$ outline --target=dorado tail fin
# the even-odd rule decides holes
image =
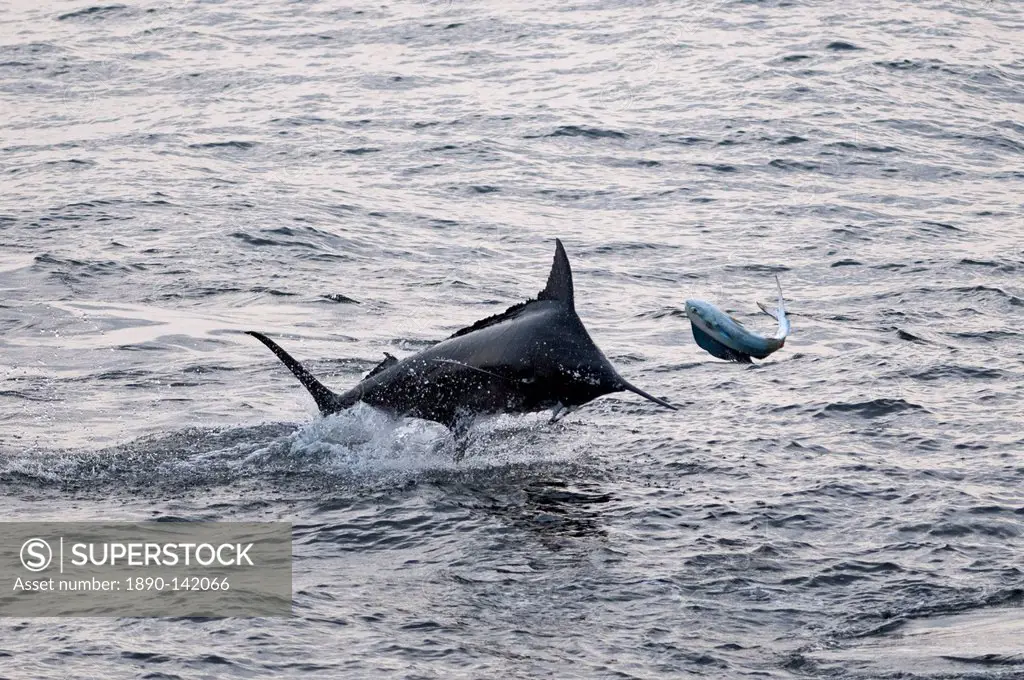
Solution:
[[[784,340],[789,334],[791,330],[791,326],[785,312],[785,307],[781,284],[777,275],[775,275],[778,293],[777,304],[775,311],[771,310],[764,304],[760,302],[757,303],[762,311],[776,320],[779,324],[778,331],[774,337],[778,340]]]
[[[265,345],[287,366],[314,398],[321,414],[326,415],[337,411],[344,406],[339,396],[323,385],[296,360],[272,340],[261,333],[252,331],[245,331]]]
[[[778,315],[776,311],[769,308],[765,303],[758,301],[757,304],[763,313],[773,318],[774,319],[778,320]]]
[[[654,396],[636,387],[620,377],[621,386],[624,390],[633,392],[655,403],[673,410],[678,410],[678,407],[675,406],[664,400]]]

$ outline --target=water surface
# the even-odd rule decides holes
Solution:
[[[242,2],[14,3],[0,17],[0,502],[4,519],[130,519],[281,520],[295,523],[294,615],[290,620],[9,619],[1,624],[0,677],[709,678],[1010,678],[1024,674],[1020,626],[1024,573],[1024,376],[1022,16],[1017,3],[979,0],[920,2],[512,2],[284,3]],[[403,357],[542,288],[558,236],[575,266],[577,309],[596,341],[628,380],[683,407],[673,414],[627,394],[604,397],[553,426],[543,416],[501,417],[477,425],[466,458],[458,462],[444,428],[359,409],[321,420],[304,390],[244,329],[267,331],[337,389],[352,385],[388,351]],[[795,331],[784,350],[754,367],[719,363],[692,343],[683,299],[706,298],[763,331],[773,324],[754,304],[771,297],[777,272],[788,296]]]

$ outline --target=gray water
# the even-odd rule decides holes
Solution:
[[[3,519],[186,519],[294,522],[294,616],[289,619],[7,619],[0,623],[0,677],[671,678],[1024,678],[1024,237],[1021,215],[1024,173],[1024,13],[1018,1],[828,2],[434,2],[362,3],[173,1],[99,5],[15,0],[0,15],[0,509]],[[305,390],[244,329],[269,332],[333,387],[350,387],[388,351],[403,357],[537,292],[545,281],[556,236],[564,240],[575,271],[577,307],[593,338],[628,380],[683,407],[674,414],[626,393],[604,397],[554,425],[543,415],[493,418],[477,425],[462,461],[443,427],[360,408],[321,420]],[[778,272],[788,299],[795,331],[783,350],[753,367],[718,362],[693,344],[682,301],[703,297],[766,333],[773,328],[754,303],[772,298]]]

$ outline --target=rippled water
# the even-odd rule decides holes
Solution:
[[[917,2],[513,2],[411,1],[384,5],[299,2],[9,3],[0,19],[0,506],[4,519],[161,519],[286,520],[295,523],[294,617],[286,620],[7,620],[0,625],[0,677],[651,677],[1003,678],[1024,676],[1024,457],[1024,272],[1021,5],[1001,0]],[[321,420],[304,390],[244,329],[270,332],[335,388],[351,386],[387,351],[403,356],[536,292],[545,280],[556,235],[564,240],[576,272],[577,307],[592,335],[627,379],[684,407],[674,414],[624,394],[600,399],[554,426],[540,416],[500,417],[478,425],[460,462],[443,427],[391,419],[364,407]],[[708,299],[767,331],[754,301],[770,298],[779,272],[795,324],[786,348],[758,366],[717,362],[694,344],[681,306],[687,296]]]

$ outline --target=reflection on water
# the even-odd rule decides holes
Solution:
[[[210,676],[451,677],[1014,677],[1019,674],[1021,515],[1022,270],[1019,9],[1014,3],[958,0],[905,4],[600,2],[580,5],[429,1],[365,6],[179,1],[92,5],[13,4],[0,18],[0,150],[0,510],[5,518],[289,520],[295,524],[295,617],[285,620],[47,620],[3,623],[3,648],[22,677]],[[534,294],[544,285],[554,237],[563,238],[575,273],[577,309],[594,339],[628,380],[685,407],[672,414],[629,395],[606,395],[553,425],[542,416],[492,418],[478,424],[461,453],[443,427],[359,408],[321,420],[305,390],[243,330],[272,331],[329,387],[350,387],[388,352],[402,357]],[[771,296],[772,273],[780,272],[795,330],[783,350],[753,367],[711,360],[692,340],[682,301],[702,297],[761,329],[755,301]]]

